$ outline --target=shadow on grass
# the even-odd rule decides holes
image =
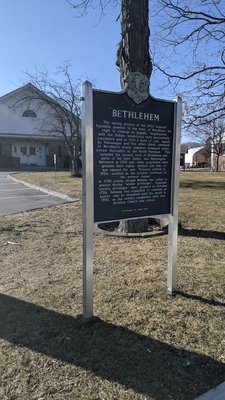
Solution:
[[[191,229],[180,228],[179,231],[179,236],[188,236],[195,237],[200,238],[198,237],[204,238],[208,238],[220,240],[225,240],[225,232],[205,230]]]
[[[224,190],[225,188],[225,180],[224,182],[216,181],[200,181],[194,180],[192,181],[180,182],[180,188],[195,189],[203,189]]]
[[[203,303],[213,306],[225,307],[225,303],[222,303],[212,299],[203,298],[203,297],[191,294],[178,290],[176,291],[176,295],[178,295],[185,298],[202,302]]]
[[[223,381],[225,377],[225,365],[206,356],[176,348],[172,346],[136,333],[126,328],[101,321],[90,326],[82,326],[77,319],[41,307],[6,295],[0,295],[0,337],[18,346],[26,347],[36,352],[73,365],[81,367],[107,380],[118,383],[137,392],[151,396],[156,400],[172,399],[177,400],[192,400],[198,395]]]

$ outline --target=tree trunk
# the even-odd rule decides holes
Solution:
[[[74,154],[74,150],[72,146],[67,141],[65,142],[66,146],[70,161],[71,172],[71,176],[77,177],[81,176],[79,175],[78,166],[78,162],[77,158]]]
[[[142,218],[140,219],[130,220],[126,220],[120,221],[118,231],[122,233],[136,233],[147,232],[148,230],[148,224],[149,226],[148,219],[146,218]]]
[[[77,159],[72,157],[71,158],[71,176],[78,177],[79,175],[78,166]]]
[[[132,72],[139,72],[146,75],[149,80],[150,78],[152,70],[152,65],[149,52],[149,38],[150,34],[148,22],[149,19],[148,12],[149,5],[148,0],[122,0],[121,11],[122,18],[121,25],[121,39],[117,53],[117,59],[116,64],[120,70],[120,75],[121,87],[125,88],[125,80],[128,74]]]
[[[122,0],[121,7],[121,13],[122,17],[121,26],[121,39],[117,53],[117,59],[116,64],[120,70],[120,79],[122,90],[125,86],[125,81],[128,74],[132,72],[139,72],[147,76],[148,80],[150,80],[152,69],[152,65],[149,52],[149,37],[150,35],[148,21],[148,12],[149,4],[148,0]],[[125,233],[131,233],[144,232],[148,230],[148,219],[142,218],[143,219],[120,221],[119,231]]]
[[[216,167],[216,172],[220,171],[219,170],[219,160],[220,156],[221,155],[217,154]]]

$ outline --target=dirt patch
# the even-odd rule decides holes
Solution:
[[[1,290],[0,303],[0,398],[4,400],[69,400],[80,399],[89,400],[104,399],[192,400],[199,395],[225,380],[225,345],[224,328],[225,306],[225,272],[224,268],[225,238],[224,222],[225,218],[224,193],[220,184],[225,182],[225,174],[189,174],[183,173],[180,180],[188,185],[182,187],[180,194],[180,218],[183,227],[178,240],[178,296],[170,297],[166,291],[167,267],[167,235],[146,239],[138,238],[128,239],[106,236],[95,232],[94,303],[95,314],[103,321],[86,328],[78,323],[76,316],[82,312],[82,207],[75,203],[0,218],[0,262],[1,266],[0,283]],[[69,184],[65,192],[80,195],[81,179],[68,178]],[[201,187],[196,191],[196,182],[200,179]],[[204,184],[205,180],[213,185]]]

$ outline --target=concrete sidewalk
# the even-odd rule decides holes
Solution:
[[[215,388],[211,390],[197,398],[194,400],[225,400],[225,382],[223,382]]]
[[[14,174],[9,174],[8,173],[7,178],[12,180],[15,182],[23,184],[25,186],[40,192],[53,196],[60,198],[66,201],[71,202],[80,201],[65,194],[60,193],[49,189],[47,188],[43,188],[33,184],[31,184],[20,179],[18,179],[16,178],[16,174],[12,173]]]
[[[0,216],[8,215],[42,208],[72,202],[79,201],[78,199],[74,199],[60,193],[51,191],[47,189],[43,189],[39,187],[24,183],[8,175],[8,172],[0,172]]]

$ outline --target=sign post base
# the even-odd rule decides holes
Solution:
[[[86,325],[90,325],[96,323],[98,323],[102,321],[99,317],[95,316],[94,316],[90,318],[86,318],[81,314],[82,315],[78,315],[77,318],[80,324],[86,326]]]

